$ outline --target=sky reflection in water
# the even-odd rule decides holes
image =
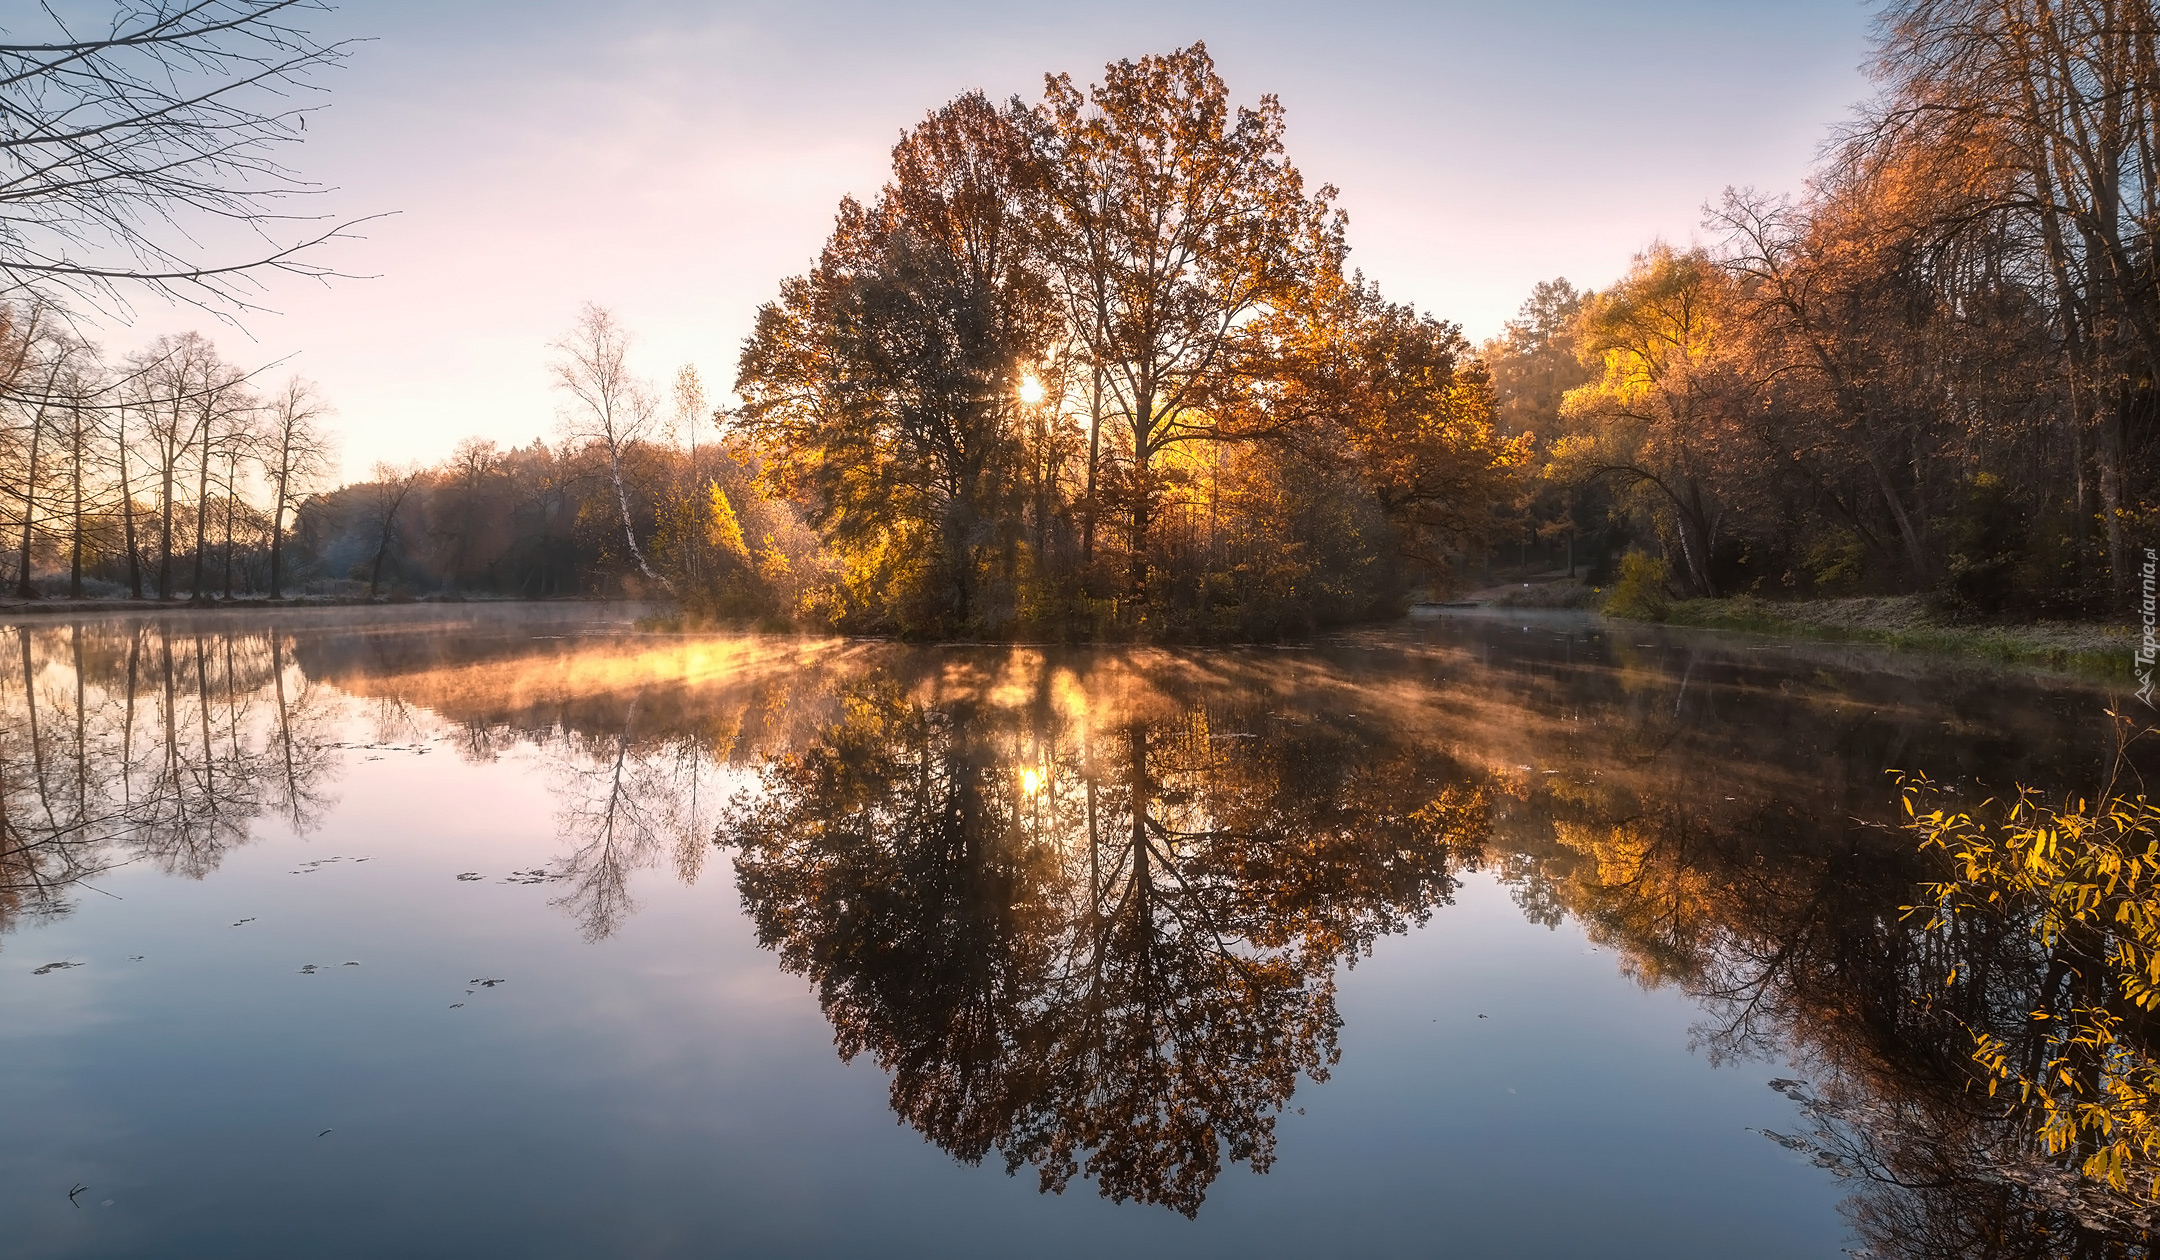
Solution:
[[[1232,1254],[1825,1255],[1852,1243],[1917,1253],[1981,1222],[2016,1235],[2062,1224],[2060,1205],[1985,1176],[1990,1141],[1940,1088],[1957,1050],[1909,1018],[1915,971],[1896,912],[1924,868],[1893,833],[1884,767],[2088,791],[2112,751],[2106,694],[2077,684],[1837,649],[1540,621],[1445,619],[1306,647],[1215,652],[1018,650],[635,634],[620,611],[515,609],[46,623],[0,632],[6,940],[0,943],[0,1189],[13,1255],[446,1255]],[[1949,1190],[1896,1191],[1919,1161]]]

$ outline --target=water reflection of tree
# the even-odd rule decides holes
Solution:
[[[151,622],[10,628],[17,668],[0,674],[0,924],[18,915],[62,913],[72,891],[97,873],[134,860],[149,860],[192,878],[206,874],[236,844],[244,843],[266,809],[274,809],[297,830],[305,830],[325,807],[327,706],[312,685],[287,666],[284,637],[275,631],[183,635]]]
[[[1699,1042],[1715,1060],[1782,1055],[1808,1079],[1783,1083],[1805,1120],[1797,1133],[1772,1135],[1852,1184],[1844,1212],[1869,1255],[1884,1257],[2127,1257],[2152,1255],[2152,1207],[2076,1176],[2076,1156],[2050,1157],[2011,1098],[1991,1097],[1972,1059],[1972,1028],[1989,1028],[2023,1046],[2041,1036],[2049,967],[2024,933],[1976,923],[1930,932],[1925,915],[1904,915],[1922,880],[1941,876],[1901,830],[1771,806],[1743,819],[1711,821],[1684,791],[1648,806],[1589,792],[1552,804],[1558,849],[1541,862],[1548,892],[1646,983],[1675,983],[1704,1006]]]
[[[140,856],[197,874],[273,816],[302,831],[322,815],[344,692],[379,700],[377,733],[397,741],[451,727],[466,757],[537,748],[561,826],[559,903],[595,938],[622,923],[636,870],[667,865],[693,879],[716,826],[736,845],[743,892],[762,938],[816,985],[844,1054],[870,1053],[891,1075],[894,1108],[959,1157],[1033,1165],[1051,1188],[1088,1176],[1107,1193],[1195,1210],[1227,1157],[1264,1167],[1297,1077],[1326,1071],[1335,1049],[1334,969],[1446,899],[1469,842],[1493,825],[1496,859],[1538,917],[1577,916],[1646,983],[1675,983],[1703,1003],[1702,1046],[1716,1058],[1784,1053],[1804,1064],[1806,1125],[1788,1139],[1852,1179],[1847,1211],[1874,1255],[1949,1256],[2143,1255],[2142,1221],[2063,1174],[1971,1082],[1969,1023],[2016,1034],[2047,968],[2015,931],[1927,935],[1898,915],[1928,871],[1903,835],[1845,820],[1891,806],[1881,769],[1903,763],[1997,781],[2079,786],[2104,753],[2083,709],[2015,677],[1946,687],[1938,673],[1784,672],[1714,643],[1670,659],[1631,648],[1602,657],[1538,634],[1470,656],[1446,644],[1408,652],[1094,655],[1062,674],[1026,653],[837,648],[778,640],[577,642],[410,632],[284,636],[236,619],[242,630],[139,622],[0,632],[0,675],[0,920],[61,907],[83,875]],[[714,810],[735,768],[756,767],[759,786],[731,811]],[[1505,786],[1489,814],[1469,781]],[[1941,992],[1953,964],[1979,985]]]
[[[671,854],[677,877],[686,884],[695,882],[712,835],[709,805],[714,774],[704,747],[691,735],[638,739],[638,704],[631,703],[619,730],[598,735],[562,728],[545,739],[558,832],[568,849],[558,858],[552,875],[570,886],[555,902],[576,917],[588,941],[610,936],[637,907],[629,889],[632,875]]]
[[[843,1056],[870,1052],[889,1073],[896,1112],[968,1162],[998,1150],[1012,1169],[1033,1164],[1048,1191],[1085,1175],[1105,1193],[1196,1213],[1225,1156],[1265,1171],[1272,1159],[1275,1120],[1302,1074],[1321,1079],[1336,1056],[1335,966],[1444,901],[1483,833],[1483,802],[1432,752],[1340,729],[1301,730],[1257,707],[1241,713],[1194,703],[1157,712],[1061,717],[1054,706],[919,702],[889,678],[850,686],[842,718],[801,752],[768,760],[728,823],[740,889],[764,943],[816,984]]]
[[[752,636],[627,636],[617,616],[602,635],[534,634],[539,629],[591,630],[597,613],[518,609],[403,616],[372,612],[367,621],[296,640],[296,653],[308,680],[369,701],[377,743],[443,738],[466,761],[484,764],[524,749],[537,754],[552,805],[559,849],[552,862],[516,877],[561,887],[555,901],[592,941],[612,935],[637,908],[633,887],[640,872],[666,864],[683,883],[696,882],[711,846],[728,767],[792,742],[796,731],[813,727],[833,696],[823,663],[845,652],[835,642]]]

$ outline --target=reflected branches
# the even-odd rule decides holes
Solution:
[[[71,889],[98,872],[143,859],[195,879],[215,868],[226,851],[247,841],[265,811],[274,812],[299,833],[309,829],[327,807],[329,709],[315,687],[290,667],[281,632],[179,636],[148,623],[6,629],[14,669],[0,672],[0,921],[64,912]]]
[[[568,850],[558,858],[552,878],[568,882],[570,889],[552,903],[572,914],[588,941],[611,935],[637,907],[629,891],[631,875],[669,857],[681,882],[695,883],[711,836],[710,803],[714,773],[703,748],[692,735],[638,740],[638,704],[633,699],[618,731],[591,735],[564,727],[543,740],[559,838]]]
[[[2082,983],[2012,918],[1998,913],[1930,922],[1928,911],[1906,913],[1948,871],[1890,819],[1891,785],[1885,780],[1876,819],[1846,820],[1772,807],[1720,821],[1681,796],[1651,803],[1593,791],[1551,792],[1555,850],[1540,863],[1545,892],[1620,955],[1622,967],[1646,985],[1673,983],[1703,1007],[1697,1042],[1714,1060],[1781,1058],[1807,1079],[1771,1082],[1800,1108],[1800,1130],[1765,1135],[1850,1183],[1844,1210],[1870,1255],[1886,1257],[2126,1257],[2151,1255],[2154,1218],[2151,1203],[2078,1174],[2094,1146],[2053,1148],[2041,1137],[2032,1102],[1992,1089],[1974,1053],[1976,1032],[1986,1032],[2017,1063],[2036,1058],[2057,1039]]]
[[[727,822],[741,893],[763,943],[815,984],[844,1057],[869,1052],[890,1074],[894,1110],[963,1161],[1000,1153],[1011,1170],[1032,1164],[1047,1191],[1085,1176],[1109,1196],[1196,1213],[1226,1157],[1264,1172],[1273,1159],[1275,1121],[1302,1076],[1323,1080],[1337,1053],[1333,970],[1383,934],[1420,919],[1454,890],[1452,872],[1479,855],[1484,801],[1437,752],[1342,732],[1308,736],[1262,710],[1232,711],[1198,702],[1061,711],[1046,670],[1028,688],[1038,702],[1003,706],[974,696],[928,703],[886,676],[847,687],[843,716],[801,751],[769,758]]]
[[[134,859],[196,877],[266,826],[305,832],[323,819],[343,738],[534,764],[556,824],[554,860],[512,879],[552,885],[553,905],[596,942],[637,911],[639,879],[699,880],[719,840],[758,939],[813,987],[843,1057],[869,1056],[888,1076],[892,1110],[959,1160],[1031,1169],[1046,1191],[1092,1180],[1103,1195],[1197,1213],[1228,1163],[1269,1168],[1282,1110],[1337,1062],[1341,971],[1447,903],[1472,865],[1494,870],[1538,923],[1577,922],[1641,984],[1677,986],[1702,1009],[1696,1047],[1718,1062],[1781,1057],[1803,1124],[1773,1138],[1848,1182],[1847,1215],[1873,1255],[2129,1256],[2146,1254],[2145,1206],[2076,1176],[2079,1152],[2048,1152],[1973,1062],[1974,1029],[1999,1038],[2011,1064],[2054,1062],[2043,1026],[2094,1004],[2020,921],[1965,915],[1933,928],[1902,913],[1944,869],[1899,829],[1885,765],[1929,765],[1964,782],[2041,782],[2090,794],[2115,752],[2056,685],[2000,676],[1963,680],[1893,662],[1871,672],[1844,648],[1795,647],[1779,665],[1718,639],[1611,644],[1530,626],[1269,652],[942,650],[759,637],[587,634],[597,614],[502,617],[372,611],[367,620],[284,634],[243,619],[0,630],[0,917],[57,912],[86,875]],[[2144,1054],[2143,1014],[2125,1011],[2119,1042]]]

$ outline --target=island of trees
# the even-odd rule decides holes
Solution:
[[[1037,102],[959,95],[900,137],[884,188],[841,203],[824,250],[759,310],[726,407],[686,368],[665,388],[638,374],[631,335],[609,311],[587,307],[552,350],[561,407],[551,437],[514,450],[471,440],[436,467],[380,466],[359,482],[327,487],[326,409],[304,382],[266,383],[191,334],[112,361],[78,336],[50,285],[18,282],[0,328],[0,501],[17,593],[212,599],[252,594],[650,596],[700,620],[934,637],[1253,639],[1391,614],[1417,599],[1548,574],[1660,598],[1917,593],[1969,615],[2123,618],[2160,509],[2152,436],[2160,353],[2160,69],[2150,5],[1899,0],[1880,10],[1875,96],[1838,129],[1801,195],[1726,191],[1693,246],[1653,243],[1603,291],[1540,283],[1502,334],[1478,347],[1350,267],[1346,215],[1288,159],[1281,104],[1237,105],[1202,45],[1113,64],[1090,86],[1054,75]]]

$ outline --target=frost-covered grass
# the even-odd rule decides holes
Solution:
[[[2117,676],[2129,675],[2136,639],[2130,626],[2077,622],[1987,622],[1956,620],[1933,609],[1923,596],[1906,596],[1775,602],[1743,595],[1725,598],[1676,601],[1665,606],[1663,621],[1668,624],[1747,631],[1803,639],[1873,643],[1895,648],[1969,656],[2006,663],[2033,664]]]

